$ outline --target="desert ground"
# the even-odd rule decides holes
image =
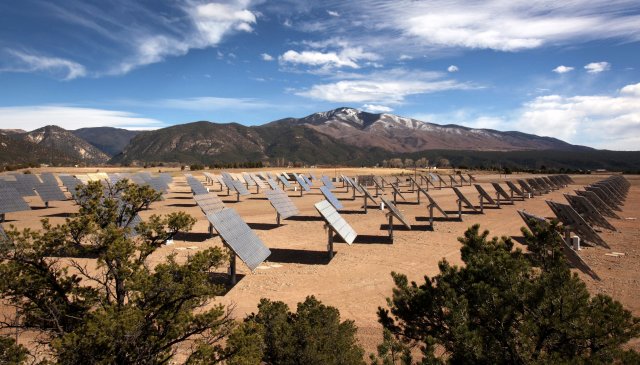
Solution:
[[[301,197],[299,191],[288,190],[288,194],[301,212],[298,216],[283,221],[283,226],[276,226],[276,213],[263,194],[251,188],[252,194],[236,202],[235,194],[226,197],[226,190],[217,192],[228,207],[235,209],[252,228],[273,253],[253,274],[242,262],[238,261],[239,282],[215,301],[234,306],[234,315],[239,318],[256,311],[260,297],[283,301],[293,308],[308,295],[314,295],[324,303],[338,308],[343,319],[353,319],[359,329],[358,336],[367,353],[373,352],[381,339],[381,326],[377,323],[377,307],[385,306],[393,285],[390,275],[392,271],[406,274],[410,280],[423,281],[423,275],[431,276],[438,273],[438,261],[445,259],[454,264],[461,264],[458,239],[469,226],[477,223],[496,236],[512,236],[517,240],[523,236],[520,230],[524,223],[516,212],[519,208],[544,217],[554,217],[545,199],[566,203],[562,193],[570,193],[586,184],[602,179],[608,175],[571,175],[575,183],[563,189],[510,205],[503,204],[501,209],[485,209],[485,214],[464,214],[462,222],[457,219],[456,197],[451,188],[429,189],[429,193],[445,211],[451,213],[449,219],[444,218],[436,211],[434,228],[429,227],[427,203],[423,196],[420,204],[416,204],[416,193],[408,193],[408,187],[402,187],[406,201],[398,197],[398,206],[413,227],[410,231],[394,220],[394,243],[388,241],[385,213],[370,201],[367,215],[363,213],[361,196],[352,201],[352,193],[337,183],[334,193],[346,207],[341,214],[359,235],[352,245],[336,242],[334,258],[329,261],[326,248],[327,234],[324,223],[313,206],[323,198],[317,183]],[[604,230],[598,233],[612,248],[584,247],[579,253],[600,277],[600,282],[578,272],[592,293],[605,293],[618,300],[636,316],[640,316],[640,236],[640,176],[625,176],[632,185],[619,220],[608,220],[617,228],[616,232]],[[153,214],[164,214],[176,211],[184,211],[199,219],[192,231],[177,238],[173,244],[160,248],[151,257],[152,264],[173,253],[183,258],[198,250],[223,244],[217,235],[209,237],[206,217],[196,205],[182,172],[173,170],[174,181],[165,200],[153,203],[149,209],[140,213],[143,219]],[[63,222],[68,213],[78,211],[73,201],[53,202],[47,210],[38,197],[28,197],[32,211],[8,214],[4,227],[39,228],[41,218],[49,218],[54,224]],[[301,169],[262,169],[258,171],[292,171],[326,176],[387,175],[414,172],[400,169]],[[503,175],[478,173],[474,175],[490,194],[494,191],[489,183],[531,177],[519,174]],[[96,172],[96,168],[86,169],[32,169],[32,172],[81,173]],[[480,204],[474,186],[465,186],[460,189],[474,205]],[[637,338],[630,346],[640,350],[640,342]],[[98,168],[102,172],[112,172],[125,170]],[[204,181],[203,173],[196,171],[193,175]],[[218,184],[208,185],[212,191],[218,190]],[[625,255],[607,256],[610,252],[619,252]],[[157,168],[146,170],[155,174]],[[209,171],[219,175],[219,170]],[[219,268],[223,274],[227,268]],[[391,197],[387,188],[386,197]],[[131,172],[141,169],[127,169]]]

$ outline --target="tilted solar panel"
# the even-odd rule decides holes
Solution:
[[[350,245],[352,244],[357,236],[357,234],[353,228],[345,221],[337,211],[332,204],[325,200],[319,202],[314,205],[316,209],[320,214],[323,218],[331,227],[344,241]]]
[[[606,216],[611,218],[620,219],[620,218],[609,205],[600,199],[598,195],[593,192],[589,191],[582,191],[576,190],[575,193],[586,198],[599,210],[602,215]]]
[[[279,189],[271,190],[265,191],[265,194],[271,204],[274,208],[280,215],[282,219],[286,219],[293,216],[300,214],[298,209],[293,202],[285,192]]]
[[[588,199],[582,196],[573,196],[568,194],[564,194],[564,196],[577,213],[578,213],[588,222],[593,225],[601,227],[607,229],[611,230],[616,231],[616,228],[604,218],[600,212],[590,203]]]
[[[496,203],[492,197],[486,192],[482,186],[478,184],[474,184],[475,187],[478,192],[482,198],[484,198],[488,203],[492,204],[496,204]]]
[[[291,187],[291,185],[287,179],[282,175],[278,175],[278,179],[282,182],[283,186],[287,187]]]
[[[464,195],[457,187],[453,187],[453,189],[459,201],[463,203],[466,208],[471,209],[476,212],[476,208],[475,207]]]
[[[369,192],[367,188],[362,185],[358,184],[366,197],[371,200],[374,204],[378,204],[377,203],[375,199],[371,193]]]
[[[221,199],[214,193],[211,192],[207,194],[203,194],[195,195],[194,199],[197,205],[198,205],[205,215],[211,213],[215,213],[225,208],[225,206]]]
[[[195,195],[208,194],[208,190],[200,181],[195,178],[191,176],[187,176],[187,182],[191,189],[193,194]]]
[[[273,179],[269,178],[266,179],[268,180],[266,180],[272,190],[280,189],[279,188],[277,184]]]
[[[605,247],[605,248],[609,248],[608,244],[598,235],[570,205],[562,204],[551,201],[546,201],[563,225],[580,236],[581,240]]]
[[[335,188],[330,178],[324,175],[322,175],[321,178],[322,183],[330,190],[334,190]]]
[[[505,200],[512,202],[513,202],[512,198],[509,195],[499,184],[500,183],[493,182],[491,183],[495,190],[498,196],[500,196]]]
[[[9,187],[0,187],[0,214],[22,211],[30,210],[31,208],[16,189]]]
[[[296,175],[296,180],[300,186],[304,191],[310,191],[310,189],[306,182],[300,175]]]
[[[385,206],[390,212],[393,216],[400,220],[408,229],[411,229],[411,225],[408,222],[404,216],[400,211],[394,204],[383,197],[380,198],[383,202]]]
[[[510,190],[514,193],[519,196],[523,196],[524,195],[522,191],[513,184],[514,183],[510,181],[506,181],[506,183]]]
[[[207,214],[207,218],[224,241],[235,254],[253,271],[266,259],[268,258],[271,252],[260,239],[243,220],[234,209],[228,208],[219,212]]]
[[[339,210],[344,209],[343,205],[333,194],[326,186],[321,186],[320,189],[325,198],[333,205],[335,209]]]
[[[40,197],[43,202],[62,201],[68,200],[67,198],[62,190],[57,185],[49,185],[41,184],[35,188],[36,192]]]

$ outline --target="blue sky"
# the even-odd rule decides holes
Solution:
[[[149,129],[200,120],[255,125],[286,117],[298,117],[343,106],[374,112],[387,112],[440,124],[460,124],[472,127],[515,130],[556,137],[574,143],[615,150],[640,150],[640,3],[636,1],[599,0],[537,1],[379,1],[220,1],[40,1],[0,1],[0,127],[31,130],[51,123],[70,129],[95,126],[112,126],[133,129]]]

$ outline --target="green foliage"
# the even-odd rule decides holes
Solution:
[[[423,284],[409,283],[405,275],[392,273],[395,285],[392,298],[388,299],[389,309],[379,308],[378,315],[382,325],[406,346],[420,348],[423,355],[422,363],[480,363],[503,364],[566,363],[607,363],[637,358],[637,353],[622,350],[620,346],[640,333],[640,319],[634,317],[617,302],[604,295],[590,296],[584,283],[568,269],[566,264],[555,256],[539,269],[533,267],[528,257],[519,250],[514,250],[510,238],[488,238],[488,232],[479,233],[479,225],[474,225],[459,239],[463,245],[461,252],[465,267],[456,267],[443,260],[439,263],[440,273],[432,278],[426,277]],[[541,236],[535,239],[545,241],[548,237]]]
[[[377,356],[370,353],[371,365],[392,365],[396,364],[407,365],[411,365],[413,361],[410,349],[407,345],[395,338],[389,330],[383,328],[383,341],[377,348]]]
[[[21,345],[17,344],[14,339],[4,336],[0,336],[0,364],[7,365],[15,365],[22,364],[26,361],[28,353],[27,349]]]
[[[258,313],[250,316],[247,320],[258,324],[264,328],[264,354],[263,361],[268,364],[305,364],[309,365],[318,364],[363,364],[363,350],[357,343],[356,336],[357,329],[353,322],[348,320],[341,322],[339,312],[336,308],[324,305],[314,297],[310,296],[303,302],[298,304],[297,313],[290,312],[289,308],[285,303],[266,299],[261,300]]]
[[[91,183],[79,191],[81,206],[79,215],[66,220],[65,224],[54,226],[44,219],[41,231],[8,231],[9,240],[0,246],[0,274],[7,279],[0,282],[0,293],[5,301],[16,308],[18,328],[38,333],[38,339],[58,362],[66,364],[159,364],[171,361],[177,345],[195,339],[217,351],[229,352],[215,343],[230,333],[234,325],[227,310],[221,305],[211,305],[211,299],[223,290],[210,282],[210,270],[226,264],[228,257],[220,248],[201,250],[179,264],[172,255],[152,268],[146,260],[156,249],[180,232],[190,230],[196,220],[182,212],[161,216],[151,216],[149,220],[137,226],[135,237],[126,224],[147,205],[159,198],[159,194],[148,187],[140,187],[124,181],[105,188],[98,183]],[[74,256],[91,254],[92,260],[74,258]]]

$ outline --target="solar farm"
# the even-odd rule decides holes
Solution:
[[[390,294],[393,284],[389,274],[393,271],[405,273],[413,281],[437,273],[439,261],[444,258],[456,265],[461,264],[459,238],[471,224],[478,223],[492,235],[513,237],[517,245],[522,236],[520,228],[536,222],[543,224],[556,220],[562,223],[566,254],[574,269],[587,284],[592,293],[605,293],[620,301],[636,315],[640,314],[640,277],[637,268],[640,263],[640,225],[636,219],[640,214],[640,180],[635,176],[609,175],[517,175],[461,174],[403,171],[388,169],[297,169],[283,170],[270,169],[262,171],[221,171],[217,170],[162,173],[136,170],[92,173],[64,171],[0,175],[0,235],[10,228],[38,228],[43,217],[56,224],[78,211],[76,186],[92,181],[114,182],[124,178],[162,192],[162,198],[140,213],[140,219],[145,220],[152,215],[183,211],[198,219],[192,231],[178,236],[150,257],[151,264],[162,262],[167,255],[175,254],[182,261],[195,251],[214,246],[227,246],[232,257],[228,270],[219,272],[229,290],[217,301],[235,305],[235,315],[240,318],[255,311],[260,298],[280,299],[292,306],[312,294],[340,310],[341,315],[356,322],[359,338],[366,349],[373,351],[381,336],[376,311]]]

